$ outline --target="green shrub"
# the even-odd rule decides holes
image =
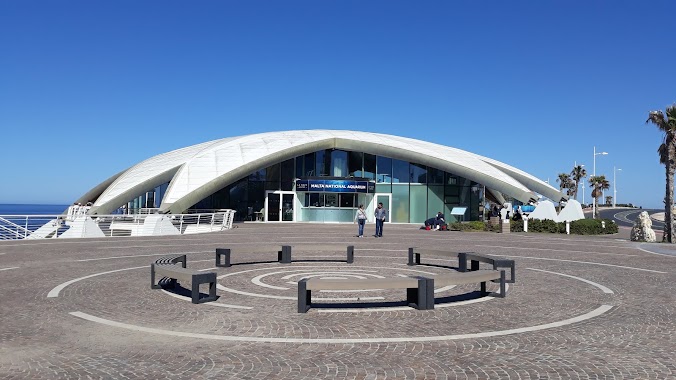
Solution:
[[[455,222],[448,224],[448,230],[465,231],[496,231],[499,229],[493,227],[490,223],[481,221],[472,221],[468,222]]]
[[[524,224],[523,220],[519,220],[515,221],[514,220],[510,220],[510,232],[523,232],[524,230]]]
[[[480,231],[485,231],[486,229],[486,223],[482,221],[469,221],[471,222],[467,223],[470,227],[471,230]]]
[[[609,219],[600,220],[590,219],[582,219],[570,223],[570,234],[588,235],[613,234],[618,232],[618,225]],[[605,222],[605,228],[603,228],[603,222]]]

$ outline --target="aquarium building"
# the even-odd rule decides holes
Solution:
[[[523,171],[498,161],[462,150],[429,142],[385,134],[340,130],[297,130],[254,134],[215,140],[164,153],[147,159],[113,176],[84,194],[76,203],[92,203],[89,214],[96,215],[124,212],[131,213],[142,211],[175,214],[205,210],[235,209],[238,220],[273,222],[352,222],[357,206],[363,203],[369,216],[378,202],[382,202],[389,211],[390,223],[420,223],[441,210],[450,218],[475,221],[480,218],[487,200],[500,204],[507,198],[525,203],[536,200],[541,195],[556,201],[566,198],[559,190]]]

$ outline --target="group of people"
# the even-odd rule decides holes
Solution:
[[[383,237],[383,227],[384,223],[387,218],[387,210],[383,207],[383,203],[379,202],[374,213],[376,229],[374,237]],[[363,204],[360,204],[355,216],[355,222],[358,223],[358,237],[363,239],[364,226],[366,222],[367,218],[364,208]]]
[[[383,203],[379,202],[374,212],[375,222],[375,237],[383,237],[383,226],[388,214],[387,210],[383,207]],[[355,215],[355,222],[358,223],[358,233],[357,237],[363,238],[364,226],[368,218],[363,204],[360,204]],[[435,230],[439,230],[447,225],[444,214],[440,211],[439,211],[436,216],[425,221],[425,226],[429,226]]]

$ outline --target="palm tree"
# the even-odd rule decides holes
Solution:
[[[569,189],[570,187],[570,183],[571,179],[569,174],[565,173],[559,173],[556,181],[559,183],[560,189],[563,192],[564,189]]]
[[[559,173],[558,175],[557,182],[559,182],[560,190],[562,192],[566,189],[568,194],[570,193],[571,183],[571,179],[569,174],[565,173]],[[558,208],[557,206],[559,213],[561,209],[561,204],[559,203]]]
[[[659,130],[664,132],[664,136],[662,144],[658,147],[658,152],[660,159],[660,163],[665,164],[666,178],[665,211],[665,219],[663,240],[672,244],[675,233],[672,212],[674,201],[674,173],[676,169],[676,103],[666,108],[666,115],[660,110],[650,112],[646,123],[651,123],[658,127]]]
[[[578,185],[581,181],[581,180],[587,176],[586,168],[585,170],[582,165],[578,165],[573,167],[573,169],[570,174],[571,180],[575,184],[572,195],[573,195],[574,199],[577,200],[578,188],[577,184]]]
[[[589,179],[590,186],[593,190],[591,195],[594,199],[595,205],[596,210],[598,210],[598,198],[602,197],[602,192],[609,189],[610,185],[609,181],[605,177],[603,174],[598,176],[591,176]],[[598,218],[598,212],[596,216]]]

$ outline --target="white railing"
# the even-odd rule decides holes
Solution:
[[[220,231],[233,228],[235,210],[219,210],[218,212],[189,214],[145,214],[117,215],[87,215],[83,213],[68,213],[64,215],[0,215],[0,240],[91,237],[128,236],[152,236],[190,234]]]

